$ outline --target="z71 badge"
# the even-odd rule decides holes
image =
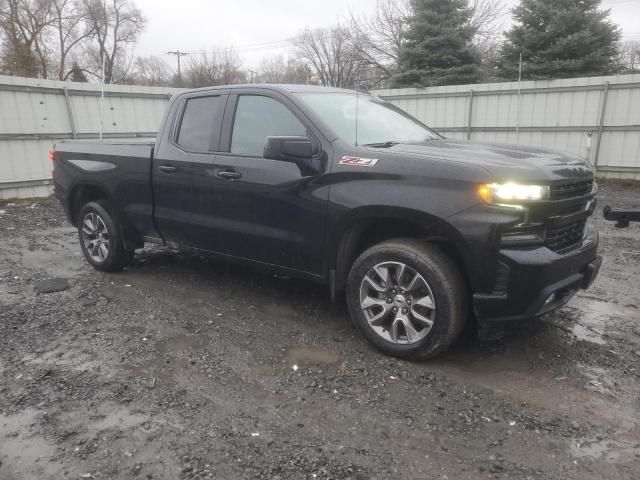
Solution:
[[[368,167],[374,167],[378,163],[378,159],[366,158],[347,156],[343,156],[339,163],[341,165],[353,166]]]

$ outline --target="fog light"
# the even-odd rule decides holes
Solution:
[[[544,306],[546,306],[556,300],[557,294],[558,293],[554,292],[548,297],[544,303]]]
[[[503,245],[535,244],[540,244],[544,242],[543,238],[540,233],[526,232],[506,232],[502,234],[501,241]]]

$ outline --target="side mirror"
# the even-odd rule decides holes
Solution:
[[[310,159],[314,156],[313,145],[309,138],[301,136],[272,136],[266,138],[263,156],[268,159],[287,161],[295,163],[298,160]]]

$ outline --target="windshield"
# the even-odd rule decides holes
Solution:
[[[312,109],[341,139],[353,145],[380,145],[398,143],[417,143],[440,138],[437,134],[403,111],[391,104],[380,99],[366,94],[360,95],[345,93],[306,93],[298,95],[308,107]],[[356,98],[357,106],[358,126],[356,139]]]

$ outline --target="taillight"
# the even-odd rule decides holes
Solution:
[[[49,159],[53,162],[55,162],[55,152],[56,151],[52,150],[50,151],[49,152]],[[55,165],[54,168],[51,173],[52,179],[55,179]]]

